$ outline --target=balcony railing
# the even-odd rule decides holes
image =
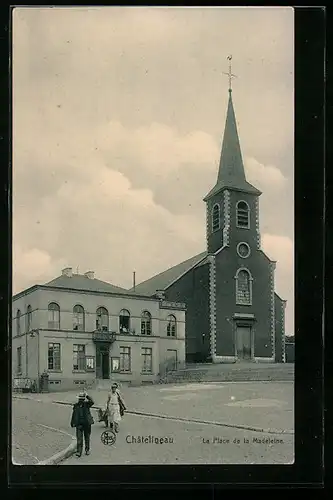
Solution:
[[[97,331],[93,332],[93,341],[96,342],[102,342],[111,343],[115,341],[116,337],[116,332],[102,331]]]

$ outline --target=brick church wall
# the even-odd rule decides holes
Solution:
[[[216,257],[216,356],[235,356],[235,324],[233,317],[235,313],[254,314],[256,320],[254,324],[254,357],[260,357],[269,358],[273,355],[271,313],[272,303],[271,274],[270,263],[266,256],[261,252],[253,252],[248,259],[241,259],[234,250],[228,249],[224,249]],[[252,306],[236,305],[236,286],[235,279],[236,271],[241,267],[246,267],[250,271],[253,278],[252,289]]]
[[[197,268],[191,270],[167,289],[165,294],[166,300],[173,301],[185,302],[187,307],[186,310],[186,359],[190,362],[197,362],[204,361],[209,357],[210,351],[210,339],[209,335],[210,331],[209,316],[209,276],[208,263]]]

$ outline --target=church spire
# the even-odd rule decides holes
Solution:
[[[229,97],[226,121],[221,153],[219,167],[218,177],[217,181],[233,187],[241,186],[246,180],[242,156],[239,139],[235,115],[232,98],[232,89],[229,87]]]
[[[231,56],[229,56],[229,72],[227,74],[229,78],[229,87],[228,91],[229,95],[227,113],[224,133],[220,158],[217,183],[204,200],[205,201],[212,196],[224,188],[230,188],[256,194],[262,193],[246,181],[245,173],[241,150],[238,133],[232,97],[232,90],[231,86],[232,78],[237,77],[231,73]]]

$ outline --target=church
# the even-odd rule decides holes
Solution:
[[[186,304],[185,338],[186,362],[230,363],[246,361],[278,363],[285,362],[285,311],[286,301],[280,298],[275,291],[275,274],[276,262],[269,259],[262,250],[259,223],[259,199],[261,192],[247,181],[242,156],[233,103],[231,85],[229,85],[229,96],[225,127],[216,184],[204,198],[206,205],[206,250],[199,254],[137,285],[130,291],[138,294],[150,296],[173,302],[181,302]]]

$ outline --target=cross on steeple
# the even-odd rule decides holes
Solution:
[[[259,190],[247,182],[244,167],[239,139],[235,114],[233,104],[231,84],[233,78],[237,77],[231,72],[231,64],[232,56],[228,55],[229,67],[229,72],[225,73],[229,78],[229,93],[227,113],[220,158],[218,176],[216,184],[204,199],[206,202],[225,188],[232,189],[258,195],[261,194]]]
[[[229,62],[229,69],[228,73],[224,72],[222,73],[228,76],[229,80],[229,92],[232,92],[232,78],[236,78],[237,77],[236,75],[232,73],[231,69],[231,65],[232,55],[229,55],[227,58],[227,59]]]

